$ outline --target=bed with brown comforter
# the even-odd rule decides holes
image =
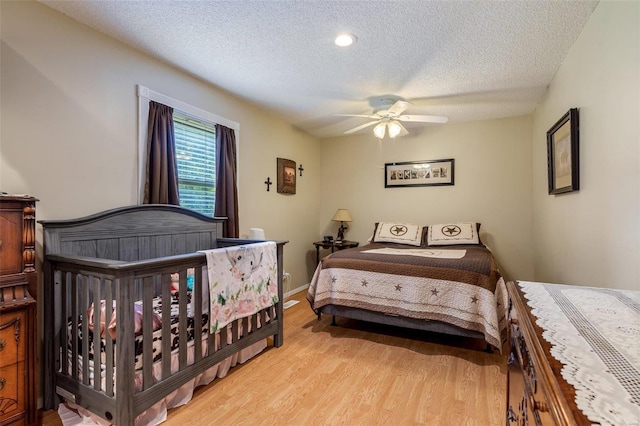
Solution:
[[[350,318],[482,339],[495,348],[500,349],[506,335],[506,319],[507,291],[491,251],[482,245],[455,245],[424,248],[392,243],[371,243],[361,247],[339,251],[324,258],[318,266],[309,287],[307,298],[312,308],[319,316],[323,313]]]

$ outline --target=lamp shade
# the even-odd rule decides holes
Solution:
[[[390,138],[394,138],[398,136],[401,132],[402,128],[398,123],[394,121],[390,121],[387,125],[388,127],[388,131]]]
[[[373,130],[374,135],[378,138],[380,139],[384,138],[386,127],[386,123],[384,122],[382,122],[375,126],[375,128]]]
[[[334,221],[346,222],[350,222],[353,220],[352,219],[347,209],[338,209],[334,215],[332,219]]]

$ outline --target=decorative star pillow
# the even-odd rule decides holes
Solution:
[[[405,223],[389,222],[380,222],[377,226],[374,235],[373,242],[387,242],[411,245],[420,247],[423,233],[423,227],[418,225]]]
[[[461,223],[456,223],[429,225],[428,230],[427,241],[429,246],[444,245],[467,244],[480,244],[479,235],[479,224],[471,222],[465,222]]]

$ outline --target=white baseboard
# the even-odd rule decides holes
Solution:
[[[284,294],[284,298],[290,297],[292,295],[305,290],[305,289],[309,288],[310,283],[309,283],[294,289],[293,289],[285,293]]]

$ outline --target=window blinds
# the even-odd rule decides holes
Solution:
[[[199,212],[207,216],[213,217],[214,213],[215,201],[216,166],[215,127],[207,123],[193,119],[185,115],[181,115],[178,111],[174,111],[173,117],[178,173],[180,205]]]

